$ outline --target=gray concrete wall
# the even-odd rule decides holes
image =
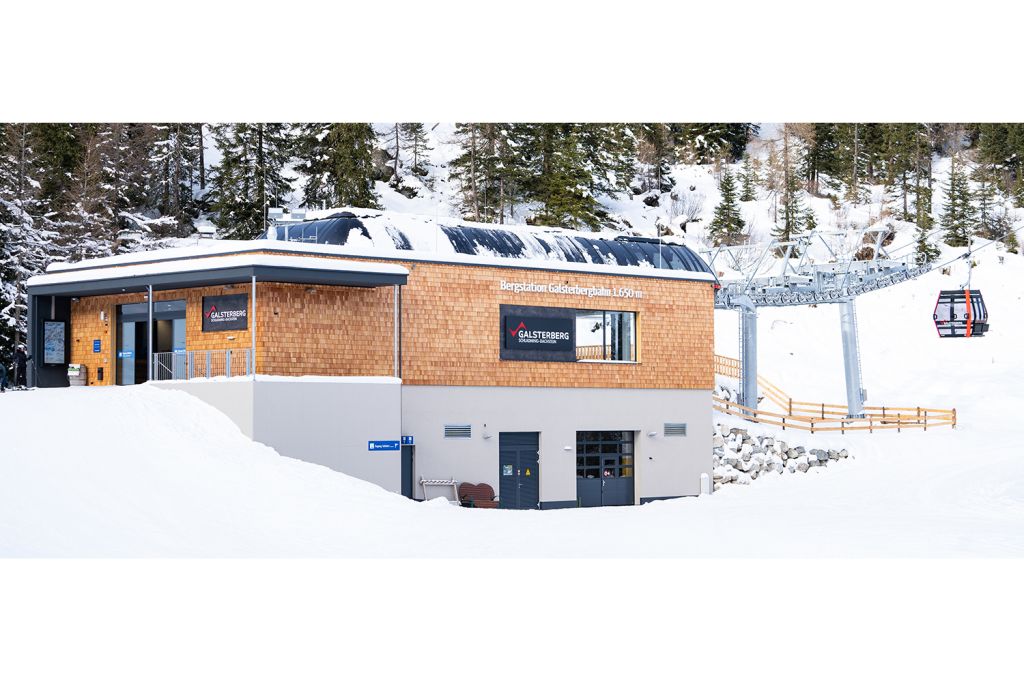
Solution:
[[[254,439],[275,448],[280,454],[319,464],[370,482],[397,493],[401,493],[401,451],[368,451],[368,440],[401,440],[401,383],[309,382],[277,380],[255,382]]]
[[[292,381],[275,379],[267,381],[225,381],[151,382],[154,386],[185,391],[220,410],[235,422],[245,435],[273,448],[282,455],[318,464],[376,484],[392,492],[401,492],[401,451],[368,451],[368,440],[401,440],[401,383],[363,383],[352,381]]]
[[[216,408],[229,417],[247,437],[253,438],[253,392],[254,382],[250,381],[152,381],[149,385],[164,389],[181,390],[194,396]]]
[[[711,392],[704,390],[584,389],[551,388],[404,386],[402,399],[403,435],[413,435],[416,445],[414,469],[415,497],[424,497],[418,479],[454,477],[460,481],[485,482],[498,490],[498,436],[499,432],[530,431],[540,432],[540,498],[542,502],[560,502],[576,500],[576,432],[584,430],[626,430],[636,432],[635,461],[635,499],[700,494],[700,473],[711,474],[712,460]],[[473,432],[470,439],[443,438],[444,424],[472,424]],[[689,424],[687,437],[664,437],[664,422],[683,422]]]

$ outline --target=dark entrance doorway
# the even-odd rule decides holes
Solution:
[[[413,484],[413,474],[414,450],[415,446],[409,445],[403,445],[401,448],[401,494],[406,497],[411,499],[413,496],[414,485]]]
[[[142,303],[119,305],[117,311],[117,341],[116,345],[117,367],[116,382],[119,386],[142,383],[147,380],[150,348],[147,333],[149,326],[149,316],[148,303]],[[172,379],[174,365],[184,363],[186,344],[185,321],[185,300],[154,301],[153,320],[153,342],[152,353],[159,354],[153,370],[157,379]]]
[[[634,505],[634,431],[582,431],[577,433],[577,496],[580,507]]]
[[[539,434],[535,432],[499,433],[499,508],[508,509],[535,509],[539,507]]]

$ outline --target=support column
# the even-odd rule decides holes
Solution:
[[[393,287],[393,312],[394,316],[393,325],[393,372],[395,377],[401,377],[400,350],[400,326],[401,322],[400,317],[401,306],[400,299],[400,286],[396,284]]]
[[[33,356],[33,360],[28,363],[26,368],[27,376],[27,386],[34,387],[37,385],[37,380],[35,368],[36,364],[37,349],[37,336],[35,327],[36,321],[36,297],[28,293],[27,300],[28,305],[27,316],[27,331],[24,341],[29,354]],[[14,386],[16,377],[12,375],[9,378],[10,385]],[[14,337],[17,339],[17,332]]]
[[[152,381],[154,377],[153,366],[153,314],[154,310],[153,291],[152,285],[147,285],[148,316],[147,329],[147,342],[146,346],[147,358],[147,380]]]
[[[854,299],[840,301],[840,317],[848,411],[848,417],[862,417],[864,394],[862,383],[856,313]]]
[[[757,378],[757,312],[754,305],[740,307],[740,372],[741,376],[740,397],[740,404],[750,409],[757,409],[758,403]]]
[[[252,287],[251,296],[252,318],[250,326],[251,330],[251,348],[250,369],[253,381],[255,381],[256,375],[256,322],[257,318],[256,297],[256,276],[252,275],[251,286]]]

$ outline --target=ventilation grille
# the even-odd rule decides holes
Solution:
[[[444,438],[471,438],[471,425],[466,424],[462,425],[454,424],[446,424],[444,427]]]
[[[687,424],[683,423],[664,423],[664,436],[687,436]]]

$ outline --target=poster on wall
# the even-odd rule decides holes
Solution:
[[[43,321],[43,363],[47,365],[60,365],[65,363],[66,359],[66,323],[62,321]]]
[[[236,294],[232,295],[212,296],[204,296],[202,304],[202,332],[209,332],[239,330],[246,330],[248,326],[248,294]]]

